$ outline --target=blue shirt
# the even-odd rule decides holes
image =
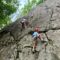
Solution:
[[[38,32],[34,32],[32,35],[33,37],[37,37],[39,35]]]

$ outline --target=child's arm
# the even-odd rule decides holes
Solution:
[[[44,39],[42,37],[40,33],[39,35],[39,39],[42,40]]]

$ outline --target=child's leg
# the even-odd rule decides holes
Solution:
[[[35,44],[34,47],[36,51],[37,44],[37,40],[35,40]]]
[[[35,39],[33,42],[33,52],[35,49]]]
[[[33,42],[33,50],[36,50],[37,44],[37,39],[35,38]]]

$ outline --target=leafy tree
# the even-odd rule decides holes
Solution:
[[[38,0],[36,3],[36,5],[38,5],[43,2],[45,1],[43,0]]]
[[[43,3],[44,0],[27,0],[27,4],[26,2],[24,6],[22,9],[22,14],[21,12],[22,16],[23,16],[27,15],[31,9],[37,5],[40,5],[38,4]]]
[[[4,23],[6,25],[9,20],[10,22],[10,20],[9,16],[16,11],[16,10],[18,6],[17,7],[18,3],[17,5],[17,0],[0,0],[0,25],[1,27]]]

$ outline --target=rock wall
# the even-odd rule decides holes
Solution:
[[[41,4],[34,9],[28,14],[29,18],[26,20],[29,20],[31,22],[32,28],[29,28],[31,27],[24,29],[26,30],[21,31],[21,23],[20,25],[19,21],[22,19],[18,20],[18,22],[15,22],[12,26],[10,24],[11,28],[9,27],[2,30],[1,30],[0,34],[2,37],[1,37],[0,38],[0,60],[60,60],[60,0],[47,0],[42,4]],[[32,50],[32,42],[33,40],[31,35],[27,33],[30,32],[36,25],[40,26],[41,34],[41,36],[43,39],[48,41],[48,44],[45,49],[42,49],[42,45],[40,41],[38,41],[37,50],[36,48],[37,52],[33,54],[31,48]],[[30,19],[31,16],[32,16],[34,17]],[[2,32],[6,32],[4,31],[9,31],[5,33]],[[16,26],[15,27],[15,28],[12,27]],[[3,37],[2,34],[3,33],[3,34]],[[12,28],[14,29],[11,29]]]

